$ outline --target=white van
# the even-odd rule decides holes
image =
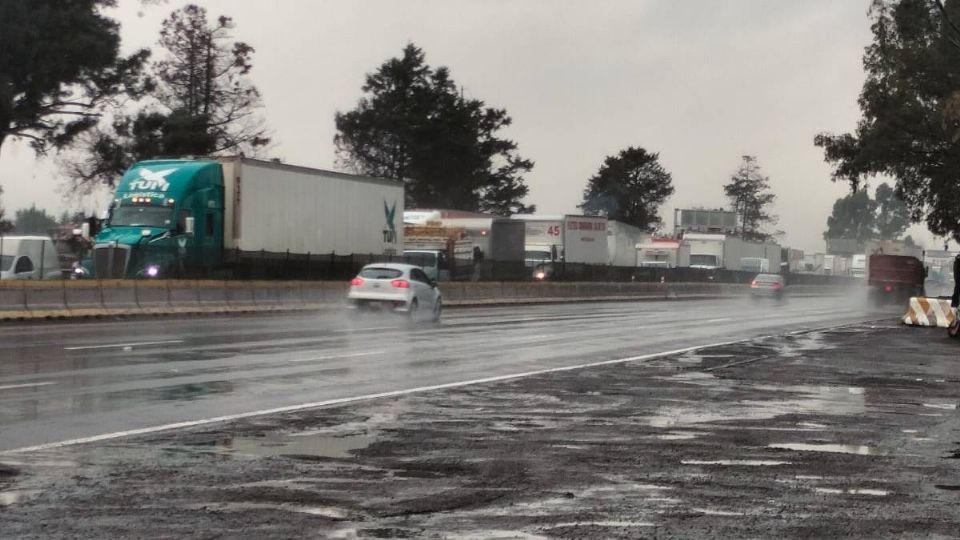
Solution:
[[[8,236],[0,235],[0,279],[57,279],[62,278],[62,273],[57,252],[51,238],[44,236]]]

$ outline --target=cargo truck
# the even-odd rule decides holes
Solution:
[[[132,165],[119,182],[102,229],[94,238],[93,257],[84,264],[84,272],[98,278],[166,277],[199,274],[228,276],[246,262],[234,254],[255,253],[398,255],[403,247],[404,187],[399,182],[237,157],[198,160],[186,159],[145,161]]]
[[[445,227],[439,224],[430,223],[423,225],[405,225],[404,230],[404,261],[421,267],[433,281],[448,281],[472,272],[473,244],[467,237],[463,228],[455,227]]]
[[[5,236],[0,233],[0,280],[23,280],[56,279],[63,277],[56,248],[51,238],[46,236]]]
[[[557,265],[573,264],[604,265],[608,264],[607,221],[606,217],[567,215],[557,216],[513,215],[512,219],[523,221],[525,225],[525,238],[524,257],[526,266],[535,279],[550,279],[554,275]]]
[[[921,261],[916,257],[908,255],[892,255],[876,254],[869,257],[867,280],[869,300],[876,305],[882,305],[888,303],[905,303],[911,296],[924,296],[924,284],[927,273]]]
[[[681,266],[709,270],[721,269],[754,272],[779,271],[782,249],[779,245],[767,242],[750,242],[735,236],[712,234],[689,233],[684,235],[683,242],[689,249],[689,253],[681,262]]]
[[[625,267],[634,267],[638,265],[637,252],[636,246],[645,242],[651,237],[640,228],[621,222],[610,220],[607,224],[607,234],[608,264],[612,266]]]
[[[641,267],[662,268],[674,268],[678,266],[681,259],[689,261],[689,254],[685,251],[689,249],[678,240],[674,239],[658,239],[654,238],[644,243],[640,243],[636,245],[637,255],[637,266]]]

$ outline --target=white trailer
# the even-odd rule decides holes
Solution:
[[[403,249],[404,188],[402,183],[362,176],[236,157],[222,159],[225,209],[224,222],[224,248],[245,251],[257,251],[347,255],[354,254],[399,254]]]
[[[610,220],[607,224],[607,238],[608,264],[613,266],[626,267],[632,267],[637,266],[637,245],[644,243],[651,237],[640,228],[621,222]]]

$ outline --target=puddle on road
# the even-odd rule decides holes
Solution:
[[[772,466],[789,465],[793,462],[770,460],[682,460],[681,463],[685,465],[708,465],[731,466]]]
[[[447,533],[443,537],[450,540],[548,540],[549,537],[522,532],[514,530],[487,530],[485,531],[472,531],[469,533],[460,534],[456,533]],[[336,538],[358,538],[358,536],[339,536]]]
[[[303,506],[285,503],[281,504],[257,503],[235,502],[237,503],[212,503],[204,505],[203,508],[208,511],[221,512],[244,512],[252,510],[277,510],[311,515],[336,520],[343,520],[347,519],[348,515],[347,511],[341,508],[329,507],[319,507]]]
[[[934,403],[922,403],[923,407],[939,409],[946,410],[957,410],[957,403],[944,403],[940,404]]]
[[[686,432],[677,431],[673,432],[669,432],[664,434],[659,434],[655,437],[660,440],[687,440],[694,439],[707,434],[702,432]]]
[[[654,414],[641,418],[648,426],[661,428],[678,428],[718,422],[767,420],[783,415],[840,415],[855,416],[866,411],[865,392],[861,387],[838,386],[790,385],[777,386],[765,385],[750,385],[750,387],[789,395],[788,399],[752,400],[740,400],[718,409],[717,403],[709,400],[691,400],[681,404],[671,404],[660,407]],[[713,374],[696,373],[686,373],[664,378],[664,380],[686,383],[694,382],[708,388],[712,395],[745,389],[744,382],[717,378]],[[827,429],[827,425],[815,423],[798,423],[792,431],[811,431]]]
[[[870,447],[862,445],[854,445],[836,444],[820,443],[816,444],[810,443],[774,443],[767,446],[770,448],[803,451],[835,453],[842,453],[860,455],[872,455],[873,453]]]
[[[547,528],[589,527],[620,528],[649,527],[655,526],[652,522],[630,521],[584,521],[582,522],[578,522],[560,523],[548,526]]]
[[[836,494],[840,495],[844,494],[853,495],[884,496],[889,496],[890,491],[881,489],[863,488],[851,488],[847,489],[827,488],[818,487],[813,490],[817,493],[826,494]]]
[[[8,491],[0,492],[0,507],[14,505],[37,493],[36,491],[11,490],[13,491]]]
[[[695,512],[710,516],[726,517],[745,516],[746,514],[742,512],[729,511],[719,510],[704,508],[693,508],[692,511]]]
[[[260,437],[238,437],[225,441],[218,445],[219,450],[228,453],[250,455],[264,457],[287,456],[304,456],[334,458],[346,458],[353,457],[353,451],[366,448],[376,441],[377,437],[369,434],[362,434],[338,436],[327,433],[292,433],[294,434],[275,435]]]

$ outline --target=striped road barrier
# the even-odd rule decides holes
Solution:
[[[912,297],[910,300],[908,310],[903,319],[904,324],[914,326],[922,326],[931,327],[948,328],[953,324],[956,319],[956,314],[950,305],[950,300],[946,300],[937,298],[919,297]]]

